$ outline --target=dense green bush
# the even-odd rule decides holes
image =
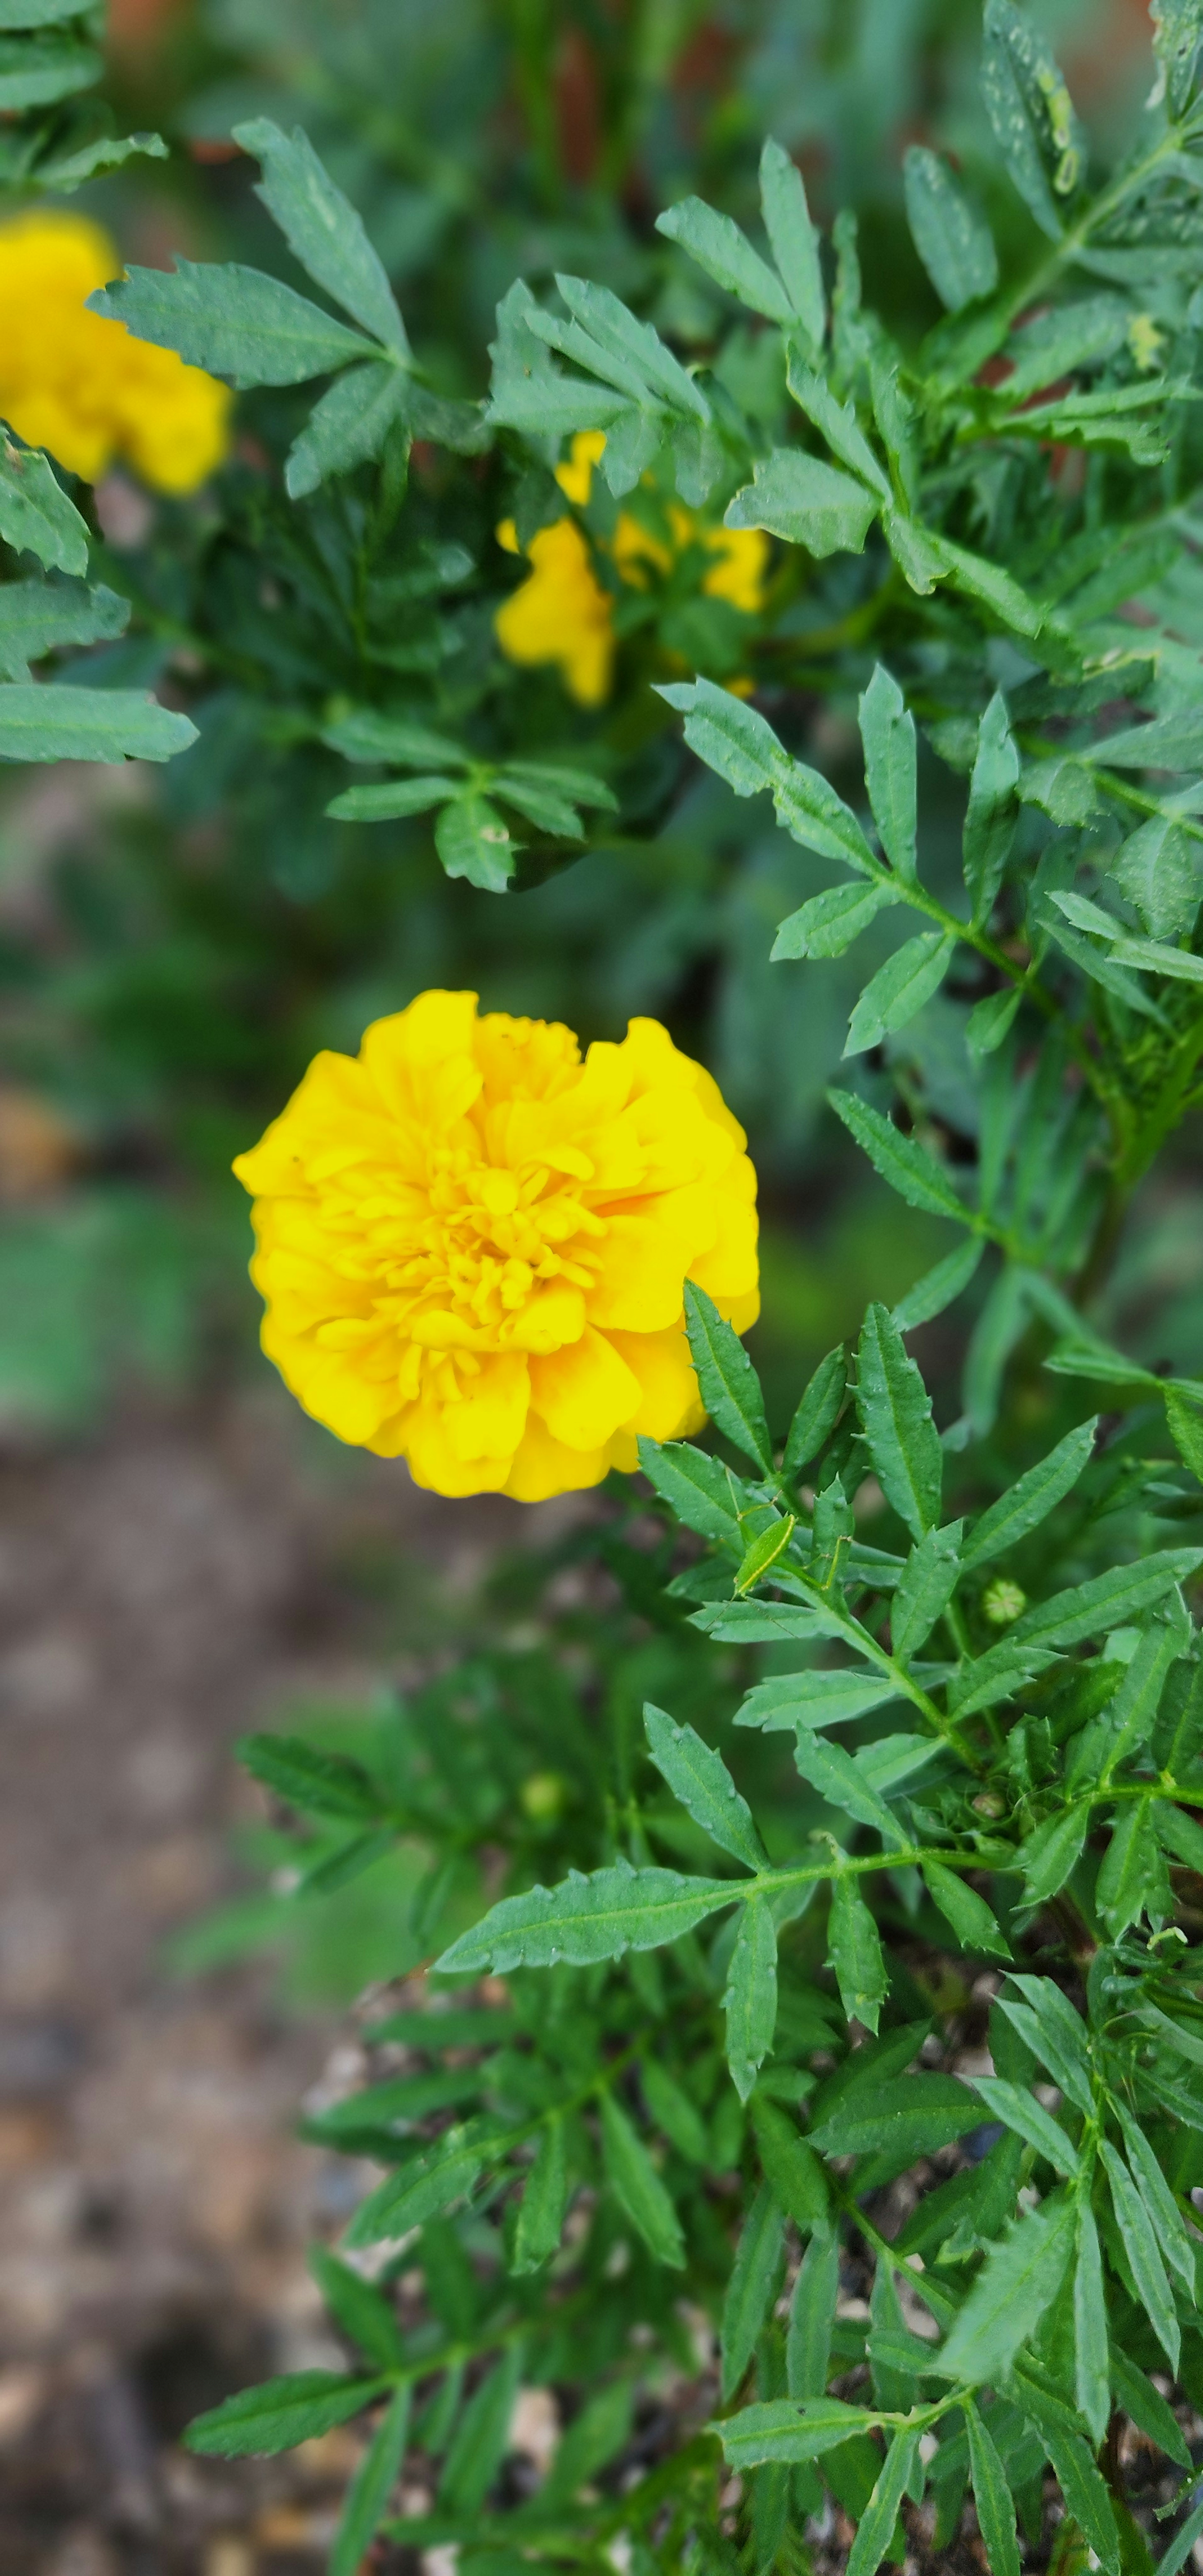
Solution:
[[[1200,1061],[1199,290],[1203,5],[1167,0],[1152,15],[1158,79],[1124,157],[1099,169],[1051,50],[1014,0],[986,0],[982,76],[997,170],[981,170],[964,106],[965,172],[922,145],[903,164],[912,258],[882,319],[846,212],[819,238],[795,162],[771,140],[760,162],[761,224],[745,203],[752,72],[717,176],[753,229],[681,189],[632,255],[605,188],[680,163],[642,148],[661,106],[656,56],[608,57],[602,174],[570,259],[534,12],[517,20],[532,168],[558,229],[555,295],[504,284],[489,396],[411,353],[385,274],[325,163],[254,96],[236,111],[271,216],[344,323],[265,269],[134,270],[105,300],[136,332],[247,386],[254,448],[227,473],[215,509],[170,513],[129,588],[164,668],[186,638],[200,741],[167,769],[168,793],[331,852],[327,807],[395,840],[397,869],[444,862],[468,953],[570,876],[590,835],[630,872],[607,880],[607,956],[636,935],[620,893],[696,832],[724,850],[729,802],[766,794],[807,869],[784,895],[768,1073],[800,1114],[784,1054],[829,984],[848,1031],[832,1108],[898,1201],[946,1229],[936,1263],[892,1308],[879,1299],[777,1418],[733,1330],[692,1286],[685,1317],[712,1442],[642,1443],[642,1469],[500,1611],[528,1614],[378,1722],[361,1759],[302,1735],[252,1738],[248,1766],[301,1822],[290,1903],[308,1910],[402,1850],[397,1967],[429,1962],[420,2004],[365,2024],[380,2078],[307,2119],[306,2134],[382,2169],[318,2278],[357,2363],[241,2392],[191,2430],[198,2451],[275,2451],[364,2411],[371,2431],[332,2553],[350,2576],[377,2535],[495,2576],[532,2564],[768,2570],[903,2561],[1178,2573],[1198,2537],[1199,2281],[1203,1691],[1195,1623],[1203,1379],[1126,1356],[1107,1320],[1133,1196],[1197,1105]],[[616,695],[592,713],[498,657],[491,624],[507,578],[489,531],[512,513],[520,546],[566,521],[596,584],[618,565],[624,506],[660,550],[644,586],[611,579]],[[64,686],[0,688],[12,754],[171,749],[181,722],[83,671]],[[49,468],[11,449],[7,540],[122,584]],[[754,611],[706,592],[707,548],[671,511],[775,540]],[[964,1301],[972,1322],[943,1430],[906,1337]],[[564,2430],[543,2483],[524,2480],[509,2451],[516,2394],[552,2388]],[[426,245],[437,310],[481,241],[453,192]],[[778,878],[760,843],[733,840],[711,883],[756,875],[767,948]],[[343,934],[366,1000],[382,970],[346,887]],[[554,479],[570,437],[605,432],[588,489]],[[63,186],[62,142],[31,126],[30,162]],[[856,182],[856,92],[839,135]],[[993,226],[1003,173],[1019,203]]]

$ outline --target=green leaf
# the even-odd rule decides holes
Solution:
[[[1203,36],[1203,0],[1151,0],[1150,14],[1153,22],[1153,42],[1160,68],[1160,82],[1174,114],[1182,109],[1190,97],[1198,52]]]
[[[980,1954],[990,1958],[1007,1959],[1011,1956],[1010,1946],[989,1904],[953,1872],[935,1861],[923,1864],[923,1875],[930,1895],[950,1925],[963,1949],[970,1955]]]
[[[635,1870],[622,1860],[587,1877],[573,1870],[553,1891],[540,1886],[502,1900],[475,1926],[460,1936],[437,1962],[439,1974],[503,1974],[520,1965],[586,1964],[673,1942],[715,1910],[731,1903],[739,1889],[734,1881],[688,1877],[659,1867]]]
[[[1082,2437],[1045,2418],[1040,2427],[1066,2503],[1067,2511],[1108,2576],[1121,2576],[1122,2561],[1117,2530],[1108,2489]]]
[[[936,2074],[894,2076],[843,2098],[810,2131],[811,2142],[829,2155],[858,2155],[886,2153],[898,2168],[932,2154],[982,2125],[980,2110],[967,2087],[954,2078]]]
[[[657,2055],[649,2054],[640,2063],[640,2079],[647,2107],[652,2119],[680,2154],[699,2167],[707,2165],[709,2150],[705,2127],[698,2109],[680,2084],[668,2074]]]
[[[772,1732],[846,1724],[899,1696],[898,1685],[892,1678],[875,1672],[860,1674],[854,1669],[809,1668],[790,1674],[777,1675],[755,1686],[737,1712],[735,1723],[740,1726],[757,1726]]]
[[[1199,907],[1201,885],[1199,842],[1173,817],[1163,814],[1152,817],[1126,840],[1110,864],[1108,874],[1135,905],[1146,931],[1158,940],[1191,934]]]
[[[685,2260],[684,2240],[671,2199],[634,2127],[615,2101],[611,2091],[604,2092],[601,2103],[603,2158],[606,2176],[625,2212],[657,2260],[673,2268],[680,2268]]]
[[[784,2217],[768,2184],[762,2184],[745,2219],[728,2283],[723,2312],[721,2342],[723,2403],[728,2403],[741,2385],[779,2287],[783,2258]]]
[[[506,425],[534,438],[562,437],[580,429],[605,428],[620,419],[627,407],[624,395],[570,378],[554,367],[546,347],[530,326],[538,307],[525,281],[517,279],[497,307],[498,338],[490,347],[494,363],[490,404],[485,418],[489,427]]]
[[[455,2127],[444,2132],[431,2149],[386,2178],[359,2206],[344,2240],[351,2251],[402,2234],[438,2215],[469,2193],[486,2158],[486,2143],[468,2139],[467,2130]]]
[[[896,1330],[905,1334],[942,1313],[960,1296],[976,1274],[985,1250],[985,1238],[970,1236],[922,1277],[898,1302],[891,1311]]]
[[[16,552],[32,552],[46,568],[82,576],[88,565],[89,535],[86,523],[61,487],[45,455],[38,450],[17,447],[0,435],[0,535]]]
[[[731,218],[716,211],[696,196],[689,196],[656,217],[656,230],[680,245],[714,282],[746,307],[788,328],[794,321],[793,305],[778,275],[760,258]]]
[[[1016,1693],[1059,1659],[1052,1651],[1036,1647],[1014,1647],[1009,1638],[1005,1638],[979,1658],[962,1663],[950,1685],[950,1711],[960,1718],[995,1705]]]
[[[145,692],[17,683],[0,685],[0,761],[45,762],[67,759],[113,763],[129,758],[163,762],[197,740],[197,728],[186,716],[164,708]]]
[[[1134,2424],[1183,2469],[1188,2470],[1193,2466],[1191,2455],[1172,2409],[1142,2371],[1138,2370],[1112,2341],[1109,2357],[1110,2378],[1116,2401]]]
[[[883,501],[888,503],[893,499],[889,479],[860,428],[854,407],[838,400],[825,378],[805,363],[795,347],[789,351],[787,375],[789,391],[843,465]]]
[[[874,1303],[867,1311],[858,1350],[857,1402],[866,1443],[886,1497],[917,1539],[939,1522],[944,1456],[932,1416],[931,1401],[916,1363],[910,1358],[885,1306]]]
[[[815,2459],[878,2421],[876,2413],[826,2396],[800,2406],[784,2398],[747,2407],[710,2428],[720,2437],[728,2464],[740,2471],[773,2461],[801,2463]]]
[[[423,813],[461,793],[461,780],[448,775],[429,775],[417,778],[397,779],[356,786],[342,792],[324,809],[330,818],[355,822],[388,821]]]
[[[518,2277],[536,2271],[557,2251],[560,2241],[568,2193],[565,2125],[563,2119],[554,2116],[544,2127],[535,2159],[527,2174],[516,2224],[512,2270]]]
[[[743,1595],[764,1579],[788,1548],[797,1525],[795,1516],[789,1515],[783,1518],[773,1519],[750,1542],[742,1558],[735,1577],[735,1587],[738,1594]]]
[[[521,2362],[521,2348],[512,2344],[474,2391],[461,2416],[443,2470],[437,2500],[442,2509],[469,2520],[478,2515],[509,2447],[509,2432],[518,2390]]]
[[[972,1061],[978,1066],[1001,1045],[1016,1018],[1023,996],[1018,986],[1006,986],[974,1005],[965,1028],[966,1045]]]
[[[87,298],[88,308],[125,324],[135,337],[177,351],[187,363],[229,379],[238,387],[291,384],[340,368],[353,359],[378,356],[372,344],[278,280],[241,265],[196,264],[180,258],[174,272],[132,267],[122,279]]]
[[[762,529],[802,548],[818,561],[841,552],[861,554],[879,505],[876,496],[858,480],[797,448],[776,448],[767,458],[755,460],[752,485],[744,485],[733,497],[724,515],[724,526],[735,529]]]
[[[1018,2005],[1007,1995],[999,1997],[999,2008],[1032,2052],[1040,2058],[1065,2096],[1089,2117],[1094,2115],[1094,2101],[1091,2079],[1091,2063],[1082,2021],[1054,1979],[1011,1971],[1009,1982],[1025,1999]]]
[[[963,1548],[963,1568],[969,1572],[1010,1549],[1040,1524],[1077,1483],[1092,1455],[1099,1421],[1094,1415],[1064,1437],[1046,1457],[1029,1470],[976,1522]]]
[[[885,2460],[862,2516],[847,2561],[846,2576],[875,2576],[891,2547],[898,2511],[911,2479],[918,2451],[919,2434],[898,2432],[891,2437]]]
[[[995,2078],[974,2077],[969,2080],[996,2118],[1035,2147],[1064,2179],[1076,2178],[1080,2169],[1079,2158],[1064,2129],[1031,2093],[1014,2084]]]
[[[847,1058],[877,1046],[885,1035],[907,1025],[933,996],[943,981],[958,944],[953,934],[918,933],[899,948],[877,972],[862,991],[852,1013],[843,1055]]]
[[[1020,809],[1017,790],[1021,759],[1011,733],[1005,699],[997,691],[981,719],[963,839],[964,878],[973,903],[973,925],[981,927],[990,917],[1014,839]]]
[[[377,339],[402,356],[408,355],[408,338],[383,266],[368,239],[359,214],[331,179],[304,131],[298,126],[289,138],[271,119],[259,118],[232,128],[233,142],[260,161],[264,176],[255,189],[310,277]]]
[[[730,1962],[723,2002],[726,2018],[726,2053],[732,2080],[743,2103],[749,2098],[762,2062],[772,2049],[777,2014],[777,1926],[770,1903],[754,1896],[744,1905]]]
[[[826,2392],[840,2283],[840,2242],[834,2230],[827,2221],[815,2227],[796,2280],[791,2302],[786,2351],[787,2382],[789,2397],[802,2400],[822,2399]]]
[[[1203,1549],[1153,1551],[1136,1565],[1114,1568],[1025,1612],[1012,1631],[1012,1638],[1065,1647],[1133,1620],[1139,1612],[1152,1607],[1176,1585],[1187,1581],[1203,1560]]]
[[[881,663],[876,664],[870,684],[859,700],[859,724],[865,756],[867,790],[882,846],[893,870],[905,882],[914,882],[917,871],[917,763],[915,726],[897,682]]]
[[[1156,1831],[1152,1796],[1143,1797],[1126,1806],[1117,1819],[1096,1881],[1096,1900],[1115,1941],[1146,1912],[1155,1920],[1164,1920],[1172,1910],[1166,1874]]]
[[[1166,2263],[1176,2272],[1193,2306],[1196,2294],[1196,2270],[1195,2247],[1157,2157],[1139,2124],[1120,2102],[1115,2104],[1116,2114],[1123,2134],[1128,2163],[1144,2202]]]
[[[970,2468],[980,2531],[990,2576],[1021,2576],[1021,2562],[1017,2539],[1015,2509],[1011,2485],[991,2435],[975,2403],[968,2403],[964,2409],[968,2441]]]
[[[516,865],[517,846],[499,810],[483,796],[472,795],[442,807],[435,826],[435,845],[445,873],[450,878],[464,877],[481,890],[504,894]]]
[[[1044,1904],[1059,1892],[1075,1868],[1083,1850],[1090,1819],[1089,1805],[1085,1803],[1041,1822],[1019,1847],[1017,1863],[1026,1880],[1026,1900],[1033,1905]]]
[[[371,708],[355,708],[322,731],[321,741],[353,762],[384,762],[403,769],[427,771],[467,766],[467,756],[462,747],[449,737]]]
[[[1063,230],[1054,193],[1070,194],[1084,165],[1083,140],[1061,73],[1045,41],[1011,0],[987,0],[981,87],[990,121],[1013,183],[1042,230],[1055,241]]]
[[[91,46],[81,42],[65,29],[51,28],[43,35],[0,35],[0,113],[10,114],[57,102],[95,85],[104,75],[103,57]]]
[[[289,452],[285,467],[285,487],[293,500],[313,492],[329,477],[350,472],[363,463],[379,456],[391,429],[401,413],[404,381],[394,366],[380,361],[347,368],[319,401]]]
[[[825,1445],[843,1407],[846,1389],[846,1348],[841,1342],[821,1360],[808,1382],[793,1418],[784,1453],[782,1473],[789,1480],[795,1480],[805,1466]]]
[[[1199,1481],[1203,1482],[1203,1413],[1176,1390],[1168,1388],[1165,1395],[1165,1405],[1167,1425],[1175,1445],[1184,1462]]]
[[[1157,2564],[1155,2576],[1177,2576],[1186,2563],[1196,2542],[1203,2533],[1203,2502],[1190,2515]]]
[[[769,1867],[768,1858],[745,1798],[739,1793],[722,1757],[687,1725],[680,1726],[651,1702],[644,1703],[643,1716],[652,1760],[676,1798],[719,1846],[753,1870]]]
[[[79,0],[0,0],[0,29],[6,32],[38,28],[60,23],[83,14]]]
[[[1022,2215],[1006,2236],[990,2252],[933,2366],[954,2382],[974,2386],[987,2381],[998,2383],[1056,2295],[1068,2269],[1075,2231],[1075,2206],[1071,2200],[1057,2197]]]
[[[948,310],[956,313],[969,303],[994,293],[998,280],[997,254],[988,221],[965,193],[947,161],[926,147],[911,145],[905,154],[903,166],[907,221],[918,253],[938,295]]]
[[[839,1613],[816,1605],[812,1608],[760,1599],[746,1602],[714,1602],[693,1612],[690,1623],[717,1641],[742,1644],[815,1642],[819,1638],[843,1636],[844,1623]]]
[[[686,1329],[703,1404],[718,1429],[757,1466],[772,1473],[772,1452],[760,1383],[743,1343],[707,1294],[688,1278],[683,1286]]]
[[[404,2358],[403,2338],[394,2312],[384,2293],[329,2250],[321,2245],[310,2248],[309,2266],[319,2289],[342,2329],[376,2367],[387,2371],[400,2367]]]
[[[260,1733],[241,1738],[234,1748],[238,1763],[290,1804],[304,1811],[359,1821],[378,1818],[386,1801],[361,1765],[344,1756],[330,1753],[299,1737]]]
[[[744,1539],[738,1515],[737,1489],[721,1461],[684,1442],[660,1444],[640,1435],[637,1444],[640,1467],[681,1525],[743,1557]]]
[[[1108,2367],[1109,2347],[1102,2264],[1097,2228],[1088,2199],[1079,2202],[1077,2222],[1077,2256],[1074,2280],[1075,2386],[1078,2407],[1096,2448],[1104,2439],[1111,2411]]]
[[[800,1732],[795,1742],[795,1762],[801,1775],[827,1800],[855,1820],[879,1832],[887,1846],[903,1846],[907,1839],[890,1809],[872,1785],[866,1768],[842,1747],[821,1736]]]
[[[330,2550],[329,2576],[356,2576],[385,2516],[406,2450],[412,2392],[408,2385],[396,2389],[369,2446],[352,2479]]]
[[[876,2032],[882,2004],[888,1991],[889,1977],[876,1924],[852,1876],[844,1873],[834,1880],[828,1928],[828,1957],[835,1974],[846,2015],[860,2019],[871,2031]],[[817,2143],[826,2143],[819,2132],[815,2133]]]
[[[189,2450],[227,2457],[271,2455],[294,2447],[350,2419],[386,2391],[388,2382],[380,2377],[359,2378],[317,2369],[282,2376],[241,2392],[190,2422],[182,2437]]]
[[[777,269],[788,293],[793,313],[798,317],[814,349],[821,347],[826,327],[826,302],[819,257],[818,236],[810,217],[802,174],[780,145],[770,138],[763,145],[760,163],[760,188],[762,212]]]
[[[891,1650],[896,1659],[906,1660],[923,1645],[953,1596],[960,1571],[960,1547],[963,1525],[959,1520],[942,1529],[929,1529],[911,1551],[891,1604],[890,1630]]]
[[[898,899],[885,878],[877,882],[838,885],[810,898],[780,924],[771,953],[773,963],[808,958],[839,958],[881,911],[891,906]]]
[[[630,2379],[618,2378],[600,2389],[576,2414],[557,2448],[539,2498],[541,2508],[553,2501],[572,2497],[628,2444],[634,2391]]]
[[[928,1213],[949,1217],[963,1226],[972,1222],[968,1212],[939,1165],[912,1139],[902,1137],[887,1118],[851,1092],[830,1089],[827,1094],[828,1102],[880,1175],[906,1203]]]
[[[1126,2165],[1109,2141],[1102,2139],[1098,2151],[1107,2173],[1114,2212],[1142,2306],[1175,2374],[1180,2356],[1181,2335],[1172,2293],[1149,2212]]]
[[[0,677],[24,682],[30,679],[29,664],[64,646],[89,644],[123,635],[130,617],[130,601],[103,586],[89,587],[78,581],[47,582],[39,578],[0,584]]]
[[[37,179],[40,189],[69,194],[89,179],[123,166],[132,157],[169,158],[169,147],[158,133],[143,131],[125,137],[99,135],[76,151],[53,154],[37,163]]]

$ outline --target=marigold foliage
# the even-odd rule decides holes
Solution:
[[[136,339],[119,323],[87,310],[87,298],[121,271],[120,257],[106,233],[93,222],[75,215],[38,209],[0,226],[0,413],[28,446],[45,448],[70,472],[95,482],[116,459],[129,463],[148,485],[170,494],[191,493],[221,463],[228,447],[230,396],[227,387],[170,351]]]
[[[671,1439],[705,1421],[683,1323],[683,1283],[692,1278],[741,1330],[759,1312],[754,1175],[742,1132],[708,1074],[678,1051],[658,1022],[634,1020],[622,1044],[594,1043],[585,1058],[566,1026],[478,1012],[475,994],[433,991],[366,1031],[358,1059],[322,1053],[261,1143],[234,1166],[255,1201],[255,1280],[267,1304],[262,1344],[306,1409],[343,1439],[407,1461],[417,1482],[449,1496],[499,1490],[528,1501],[597,1483],[610,1467],[635,1468],[637,1435]]]

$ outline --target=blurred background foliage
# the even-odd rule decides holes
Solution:
[[[347,770],[287,714],[307,683],[307,619],[321,620],[322,499],[295,542],[283,615],[277,568],[293,522],[268,470],[301,397],[270,390],[243,397],[220,504],[153,498],[122,471],[99,488],[100,574],[137,601],[131,636],[90,656],[92,680],[184,692],[208,669],[200,742],[161,771],[5,771],[0,819],[0,1421],[65,1429],[93,1418],[129,1373],[168,1383],[240,1364],[256,1320],[242,1270],[247,1221],[227,1164],[274,1113],[319,1045],[354,1048],[366,1022],[432,984],[477,987],[486,1005],[564,1018],[588,1041],[650,1011],[710,1065],[750,1132],[765,1212],[765,1316],[758,1337],[771,1400],[856,1320],[869,1295],[893,1299],[943,1250],[942,1231],[875,1186],[821,1105],[865,957],[784,973],[767,962],[773,925],[819,883],[811,858],[702,771],[681,769],[637,629],[622,642],[616,694],[595,716],[573,708],[554,672],[517,670],[497,653],[491,615],[510,578],[493,533],[514,488],[507,458],[416,445],[406,502],[415,562],[430,561],[439,615],[398,603],[397,689],[441,655],[466,707],[484,703],[528,745],[594,743],[624,770],[625,838],[497,901],[438,867],[428,816],[369,829],[324,814]],[[442,397],[484,393],[496,303],[519,275],[539,291],[558,268],[609,284],[685,347],[709,333],[712,310],[653,226],[657,210],[692,188],[741,219],[753,208],[760,141],[770,131],[800,160],[818,221],[850,202],[859,214],[867,296],[907,341],[937,312],[902,219],[901,154],[916,139],[951,147],[986,200],[1003,251],[1026,218],[987,147],[977,87],[979,0],[440,0],[112,0],[107,88],[119,129],[156,127],[172,146],[166,162],[133,162],[73,200],[105,224],[129,261],[236,257],[298,282],[230,128],[258,114],[304,127],[362,214],[400,295],[418,360]],[[1148,70],[1143,0],[1040,0],[1032,13],[1056,44],[1103,151],[1121,141]],[[1169,1294],[1179,1366],[1199,1365],[1203,1318],[1188,1252],[1198,1215],[1189,1161],[1159,1189],[1116,1290],[1154,1333]],[[855,777],[850,711],[796,691],[792,726],[838,785]],[[929,758],[920,792],[929,852],[955,840],[962,790]],[[936,1002],[899,1044],[924,1049],[928,1093],[949,1037]],[[749,333],[731,360],[755,409],[757,345]],[[253,664],[258,697],[219,683],[223,632],[235,680]]]

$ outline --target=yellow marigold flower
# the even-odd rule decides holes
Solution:
[[[615,646],[611,597],[597,578],[586,539],[574,520],[566,517],[538,530],[526,551],[532,568],[529,578],[502,604],[495,617],[495,631],[507,657],[523,666],[557,665],[569,693],[582,705],[601,705],[611,692]],[[610,552],[621,580],[632,587],[647,588],[647,567],[667,575],[677,554],[697,542],[718,558],[700,584],[704,594],[725,599],[744,613],[758,614],[771,552],[765,532],[711,526],[675,501],[667,511],[673,544],[664,543],[627,510],[618,516]],[[556,469],[556,480],[574,506],[584,508],[590,497],[593,469],[605,446],[604,432],[583,432],[574,436],[569,458]],[[497,539],[508,552],[520,552],[514,520],[508,519],[497,528]]]
[[[83,217],[51,211],[26,212],[0,227],[0,414],[29,446],[46,448],[68,470],[94,482],[117,456],[126,459],[154,488],[173,493],[191,492],[221,462],[228,445],[229,390],[201,370],[184,365],[175,353],[133,338],[123,324],[86,310],[86,297],[122,272],[120,257],[105,232]]]
[[[675,1438],[705,1420],[683,1325],[683,1282],[695,1279],[741,1331],[759,1312],[754,1173],[741,1130],[706,1071],[679,1052],[657,1021],[634,1019],[623,1042],[593,1044],[583,1062],[575,1035],[564,1025],[478,1012],[476,995],[433,990],[366,1031],[358,1058],[319,1054],[284,1111],[233,1168],[255,1200],[253,1277],[266,1302],[262,1345],[304,1407],[345,1441],[408,1460],[415,1482],[449,1496],[500,1490],[527,1502],[597,1483],[611,1466],[636,1467],[635,1435]]]

